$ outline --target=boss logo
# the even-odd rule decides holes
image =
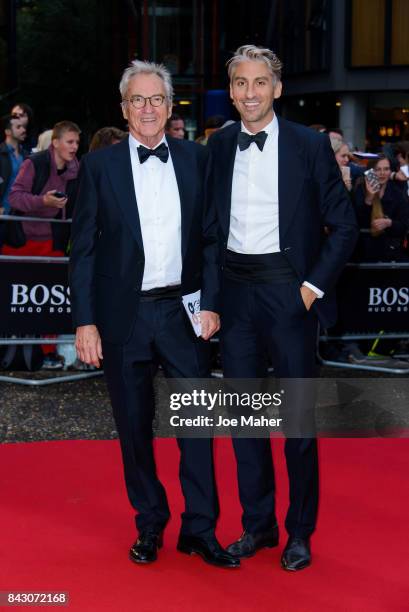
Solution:
[[[388,312],[392,311],[393,306],[398,311],[407,311],[409,302],[409,287],[402,287],[398,288],[392,287],[383,288],[375,287],[370,287],[369,290],[368,311],[382,312],[386,311]]]
[[[11,312],[35,312],[39,313],[45,310],[52,313],[67,313],[71,312],[69,294],[70,296],[69,288],[62,285],[55,285],[49,286],[42,284],[37,284],[31,287],[23,284],[13,284],[10,308]]]

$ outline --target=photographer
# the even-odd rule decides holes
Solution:
[[[376,262],[405,261],[409,259],[404,247],[409,227],[409,204],[405,194],[391,179],[391,169],[390,162],[385,155],[379,155],[379,157],[367,166],[374,171],[358,181],[354,194],[354,202],[360,228],[368,231],[361,232],[359,246],[359,260],[367,262]]]

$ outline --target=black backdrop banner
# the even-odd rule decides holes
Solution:
[[[68,267],[66,263],[44,263],[24,261],[20,262],[0,261],[0,334],[65,334],[74,333],[71,318],[71,307],[68,283]],[[338,322],[347,333],[377,333],[381,330],[388,332],[409,332],[409,268],[391,268],[374,269],[347,267],[341,276],[337,289],[339,314]]]
[[[388,332],[409,332],[409,268],[393,268],[393,263],[390,268],[365,268],[347,267],[343,272],[337,286],[338,318],[338,323],[346,333],[377,333],[381,330]]]
[[[67,263],[48,263],[30,262],[26,260],[21,262],[0,261],[0,334],[67,334],[74,333],[71,318],[71,307],[68,283],[68,268]]]

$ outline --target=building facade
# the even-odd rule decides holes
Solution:
[[[307,124],[322,123],[329,127],[342,127],[347,140],[359,148],[378,148],[386,141],[401,140],[408,137],[409,105],[409,2],[405,0],[259,0],[255,3],[247,0],[135,0],[127,3],[133,7],[134,19],[128,30],[129,55],[148,58],[165,63],[174,75],[177,107],[186,117],[195,133],[206,116],[219,112],[234,118],[234,109],[228,104],[227,83],[224,64],[239,44],[253,43],[274,48],[284,63],[284,94],[278,109],[284,116]]]
[[[196,138],[202,131],[206,117],[221,113],[227,119],[237,117],[229,99],[225,62],[239,45],[250,43],[274,48],[284,63],[284,92],[276,108],[283,116],[306,124],[321,123],[329,127],[342,127],[347,140],[359,148],[380,148],[384,142],[409,138],[409,0],[218,0],[60,0],[58,13],[52,0],[0,0],[0,99],[3,110],[13,102],[13,97],[32,102],[41,125],[44,108],[37,100],[48,99],[46,120],[59,120],[65,110],[89,132],[102,125],[121,124],[118,83],[123,68],[134,58],[163,62],[172,71],[175,87],[175,110],[185,118],[190,138]],[[38,46],[38,31],[32,46],[24,26],[23,11],[39,32],[47,31],[47,44]],[[64,54],[59,58],[53,51],[65,39]],[[16,13],[18,25],[16,38]]]

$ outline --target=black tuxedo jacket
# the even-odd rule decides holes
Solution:
[[[280,248],[295,271],[301,283],[307,281],[326,293],[324,298],[315,300],[313,307],[325,327],[331,326],[336,320],[336,308],[333,289],[339,275],[351,254],[358,236],[358,229],[354,211],[340,174],[328,137],[303,126],[278,118],[279,126],[278,149],[279,228]],[[209,196],[216,204],[219,223],[219,238],[221,249],[221,262],[223,267],[229,232],[233,172],[238,136],[241,126],[239,122],[213,134],[208,143],[212,160],[209,181]]]
[[[118,144],[88,154],[82,158],[79,176],[79,187],[72,227],[72,247],[70,265],[70,284],[74,327],[94,323],[105,341],[120,344],[127,341],[137,311],[144,270],[144,251],[137,203],[135,194],[128,138]],[[211,204],[206,208],[205,186],[208,167],[208,152],[205,147],[187,141],[166,137],[175,171],[181,203],[182,295],[202,289],[201,306],[203,310],[218,311],[218,277],[219,271],[216,217],[211,208]]]

